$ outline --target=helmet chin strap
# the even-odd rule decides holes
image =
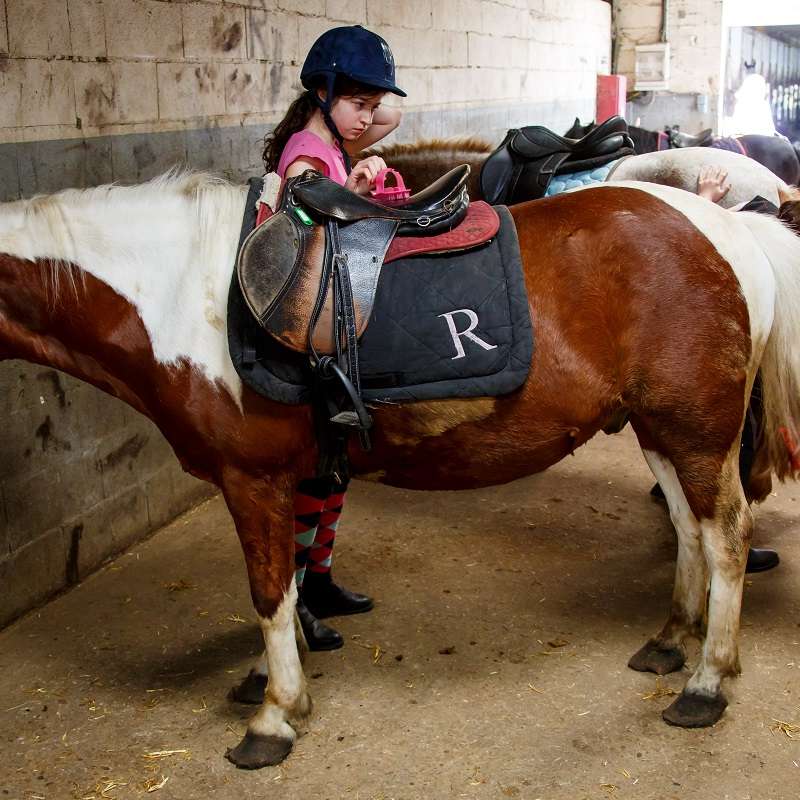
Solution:
[[[333,92],[335,77],[332,75],[328,77],[326,99],[323,101],[316,90],[309,90],[312,99],[321,110],[324,122],[332,134],[335,140],[339,145],[342,152],[346,172],[349,174],[352,169],[350,157],[343,144],[343,138],[331,117],[330,112],[332,105]]]

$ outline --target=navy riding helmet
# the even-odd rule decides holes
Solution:
[[[329,115],[334,97],[334,86],[337,75],[341,75],[353,81],[404,97],[406,93],[396,86],[394,58],[388,44],[383,38],[359,25],[334,28],[323,33],[313,44],[306,58],[300,74],[302,84],[322,111],[326,124],[341,146],[342,138]],[[322,82],[322,78],[327,92],[324,102],[315,91]],[[348,159],[345,152],[345,161],[349,169]]]

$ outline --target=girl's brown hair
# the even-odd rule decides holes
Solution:
[[[291,136],[305,127],[313,114],[318,107],[312,97],[311,92],[305,91],[293,101],[284,117],[273,130],[265,136],[262,156],[267,172],[272,172],[276,171],[283,150]],[[361,96],[368,98],[384,94],[383,90],[360,83],[338,74],[334,84],[334,97],[344,96],[346,97]]]

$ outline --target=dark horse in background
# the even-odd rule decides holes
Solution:
[[[709,128],[695,136],[683,133],[675,126],[667,126],[664,131],[653,131],[629,125],[628,132],[634,142],[636,154],[649,153],[676,148],[693,147],[706,147],[729,150],[743,154],[764,165],[788,184],[793,185],[800,183],[800,155],[789,140],[781,136],[747,135],[736,137],[715,137]],[[581,138],[596,126],[594,122],[584,126],[576,116],[575,123],[564,135],[571,138]]]

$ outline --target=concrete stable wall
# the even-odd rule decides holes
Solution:
[[[496,142],[510,126],[536,122],[564,131],[576,116],[594,117],[595,73],[608,71],[610,60],[610,7],[602,0],[193,0],[0,0],[0,201],[68,187],[145,180],[178,163],[219,172],[236,181],[260,171],[261,140],[299,91],[299,69],[308,47],[321,32],[337,24],[362,23],[382,34],[395,51],[399,82],[408,92],[402,126],[393,138],[480,135]],[[147,421],[112,398],[51,370],[9,361],[0,367],[0,400],[8,445],[0,476],[0,624],[83,575],[108,556],[195,502],[208,488],[183,474],[162,437]]]
[[[716,124],[723,50],[722,0],[670,0],[666,24],[667,39],[670,45],[670,83],[668,92],[649,93],[643,103],[629,103],[628,118],[631,123],[652,129],[660,129],[667,124],[679,124],[685,131],[694,132]],[[659,41],[662,18],[662,0],[614,0],[614,22],[616,71],[627,76],[630,90],[634,85],[635,45],[652,44]]]

